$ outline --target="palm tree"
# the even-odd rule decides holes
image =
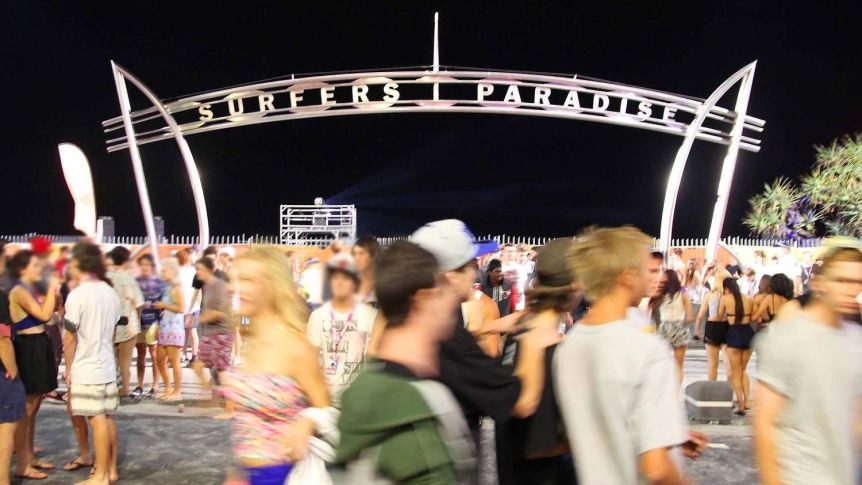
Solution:
[[[764,191],[749,200],[751,208],[743,223],[757,234],[764,237],[794,239],[812,237],[819,232],[829,236],[847,236],[862,237],[862,134],[854,137],[846,136],[828,146],[815,146],[816,162],[810,173],[803,176],[798,186],[784,176],[764,186]]]

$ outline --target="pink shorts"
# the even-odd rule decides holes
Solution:
[[[223,371],[230,367],[231,354],[234,338],[234,334],[214,334],[212,335],[206,335],[201,337],[197,359],[207,367],[219,371]]]

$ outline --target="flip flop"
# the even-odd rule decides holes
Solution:
[[[94,466],[94,463],[82,463],[76,459],[66,464],[63,468],[66,471],[75,471],[82,468],[89,468]]]
[[[36,473],[32,472],[24,474],[15,474],[15,478],[23,479],[42,480],[47,479],[49,475],[37,471]],[[35,474],[37,473],[41,473],[41,476]]]
[[[37,462],[39,463],[32,464],[30,465],[34,468],[35,468],[39,470],[53,470],[56,468],[53,464],[47,463]]]

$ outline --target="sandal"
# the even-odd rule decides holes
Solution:
[[[54,470],[56,467],[52,464],[44,462],[38,462],[31,464],[32,467],[39,470]]]
[[[32,472],[21,474],[14,474],[15,478],[25,479],[42,480],[47,479],[49,475],[38,471],[34,471],[36,472]]]
[[[64,465],[63,469],[70,472],[75,471],[82,468],[89,468],[94,466],[94,463],[82,463],[76,459]]]

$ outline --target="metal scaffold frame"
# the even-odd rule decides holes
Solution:
[[[282,244],[293,246],[325,246],[339,240],[352,244],[357,238],[357,226],[356,209],[354,205],[316,205],[280,205],[280,239]]]

